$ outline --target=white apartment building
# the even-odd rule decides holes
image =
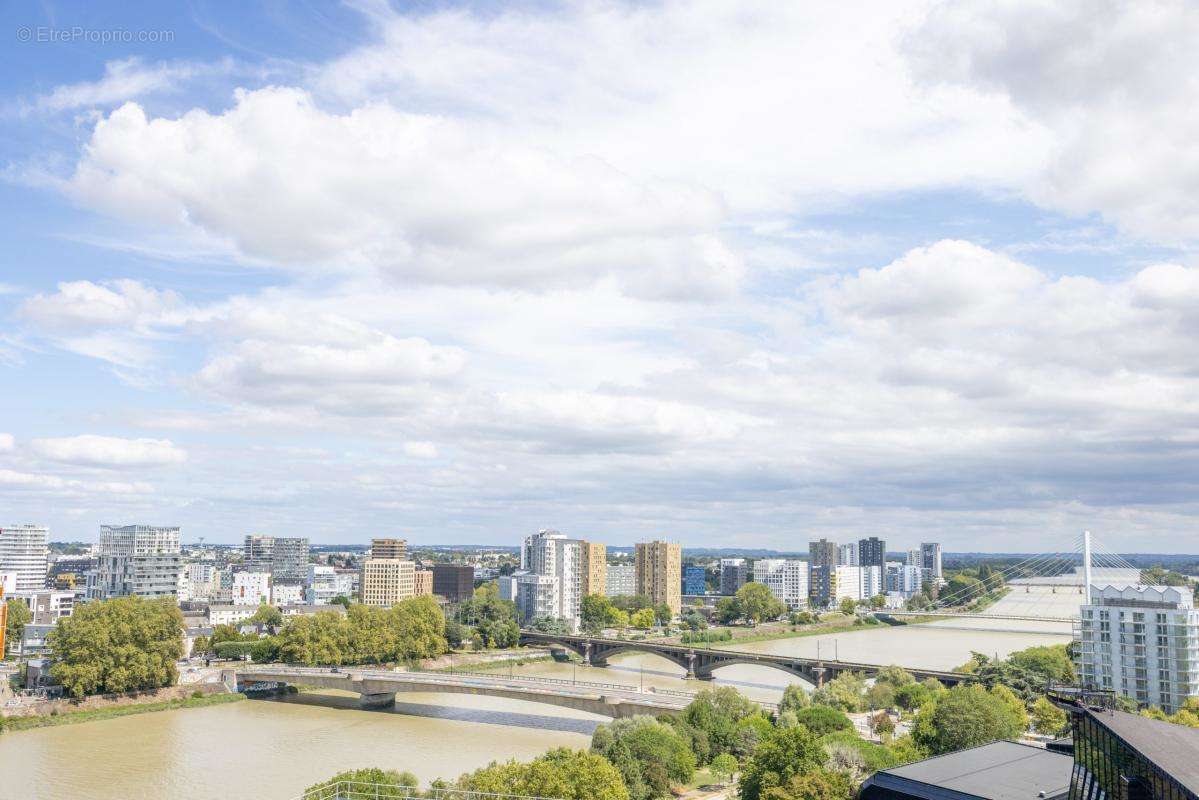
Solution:
[[[559,583],[553,594],[557,605],[547,616],[565,620],[575,627],[579,623],[583,589],[583,560],[582,541],[575,539],[570,539],[555,530],[543,530],[525,538],[522,548],[521,566],[523,570],[531,574],[552,577]],[[538,589],[538,599],[545,591]]]
[[[831,603],[836,604],[847,598],[858,602],[863,599],[862,588],[863,588],[862,567],[842,564],[832,568],[831,584],[830,589]]]
[[[518,584],[517,580],[518,576],[527,573],[519,572],[512,575],[497,577],[497,594],[499,599],[514,602],[517,600],[518,590]]]
[[[1077,667],[1081,686],[1094,690],[1110,690],[1143,704],[1157,706],[1168,713],[1174,713],[1188,697],[1199,695],[1199,617],[1191,591],[1185,587],[1131,585],[1123,586],[1100,586],[1091,584],[1088,603],[1083,605],[1075,637],[1080,643]]]
[[[9,526],[0,526],[0,572],[16,572],[17,591],[35,591],[45,588],[48,565],[48,529],[44,526],[29,524]]]
[[[267,572],[237,572],[232,575],[231,590],[231,598],[234,605],[254,605],[269,604],[271,600],[271,574]]]
[[[283,583],[273,581],[270,590],[272,604],[276,606],[293,605],[304,605],[306,597],[305,587],[302,583],[289,582]]]
[[[794,559],[760,559],[754,562],[754,581],[764,585],[771,591],[772,595],[793,611],[808,606],[808,561]]]
[[[610,597],[625,596],[633,596],[636,592],[636,575],[635,565],[629,564],[613,565],[609,563],[607,572],[605,590],[606,595]]]
[[[180,546],[180,529],[176,527],[161,527],[141,525],[115,526],[101,525],[96,569],[87,575],[87,596],[90,600],[135,595],[145,597],[177,597],[179,574],[183,567]]]
[[[884,581],[883,568],[876,565],[860,567],[861,573],[861,584],[860,591],[862,599],[870,599],[878,596],[884,594]]]
[[[223,603],[215,603],[208,606],[208,617],[209,625],[214,627],[222,624],[236,625],[248,619],[256,613],[257,605],[238,605]]]
[[[918,564],[908,563],[888,562],[884,588],[888,594],[895,593],[908,598],[921,591],[924,575],[924,569]]]
[[[219,572],[213,563],[193,562],[186,565],[184,571],[189,597],[193,600],[204,600],[210,597],[215,589],[220,587]]]
[[[31,624],[38,625],[52,625],[60,618],[70,616],[73,610],[75,599],[74,591],[58,590],[41,590],[43,591],[19,592],[13,595],[24,600],[32,615]]]
[[[316,565],[309,565],[306,593],[306,602],[310,605],[328,605],[337,597],[352,598],[354,590],[353,585],[354,576],[349,573],[339,573],[332,566]]]
[[[533,573],[525,573],[514,576],[516,587],[516,605],[523,625],[535,619],[547,617],[558,617],[561,606],[559,591],[559,581],[556,576]]]
[[[13,571],[0,571],[0,587],[3,591],[3,595],[6,597],[10,596],[17,591],[18,572]]]
[[[838,562],[840,565],[853,566],[858,566],[860,562],[859,557],[859,549],[857,543],[838,545]]]

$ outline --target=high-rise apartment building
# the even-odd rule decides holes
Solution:
[[[470,565],[435,563],[433,567],[433,593],[444,598],[448,603],[456,604],[468,601],[473,597],[474,587],[474,567]]]
[[[113,526],[101,525],[96,569],[88,574],[87,596],[90,600],[133,595],[152,598],[177,595],[180,573],[183,567],[180,543],[180,529],[176,527],[162,527],[143,525]]]
[[[516,588],[515,602],[522,624],[527,624],[536,619],[543,618],[557,618],[560,612],[560,582],[555,576],[528,572],[513,576]]]
[[[877,566],[880,570],[885,569],[886,557],[886,542],[876,537],[872,537],[865,539],[861,539],[858,543],[858,566]]]
[[[921,549],[911,549],[906,552],[905,560],[904,564],[907,566],[912,566],[923,567],[923,555]]]
[[[243,567],[247,572],[270,573],[275,581],[292,581],[301,582],[306,579],[308,573],[309,551],[309,540],[304,537],[281,537],[252,534],[245,537],[243,547]]]
[[[942,549],[940,543],[922,543],[920,548],[921,554],[921,561],[920,565],[926,572],[927,578],[935,583],[939,584],[943,581],[942,558]]]
[[[0,573],[11,572],[16,574],[17,591],[36,591],[45,588],[48,565],[48,529],[44,526],[28,524],[9,526],[0,526]]]
[[[594,594],[602,595],[606,594],[607,572],[607,561],[606,546],[601,543],[581,541],[581,553],[582,597]]]
[[[842,544],[838,546],[838,564],[856,566],[860,565],[859,556],[859,551],[857,543]]]
[[[720,595],[735,595],[737,590],[748,581],[748,570],[745,558],[721,558],[720,563]]]
[[[795,559],[760,559],[754,562],[754,583],[761,583],[769,589],[773,596],[793,610],[806,607],[809,602],[809,567],[806,561]]]
[[[635,544],[635,562],[636,594],[647,596],[653,605],[666,604],[675,615],[681,611],[681,544],[662,541],[654,541]]]
[[[809,542],[809,601],[812,606],[818,608],[827,608],[833,601],[833,586],[836,568],[840,562],[839,545],[822,537],[819,541]]]
[[[361,602],[366,605],[389,607],[404,599],[413,597],[415,593],[415,563],[401,558],[367,558],[363,563],[360,585]]]
[[[606,587],[605,593],[610,597],[631,596],[636,595],[636,570],[634,564],[617,564],[607,566]]]
[[[402,560],[407,559],[407,543],[405,539],[387,538],[373,538],[370,555],[371,558]]]
[[[1199,674],[1193,666],[1199,658],[1199,612],[1194,607],[1193,593],[1186,587],[1148,586],[1093,586],[1089,587],[1087,603],[1082,606],[1076,635],[1079,645],[1077,664],[1080,684],[1088,690],[1111,691],[1146,705],[1157,706],[1167,713],[1175,713],[1188,697],[1199,696]]]
[[[688,565],[683,567],[683,574],[682,595],[701,595],[706,594],[706,571],[703,567],[695,565]]]
[[[834,604],[846,599],[857,601],[863,600],[863,567],[850,565],[839,565],[831,569],[830,592],[830,602]]]
[[[552,593],[558,606],[550,616],[577,626],[579,622],[583,595],[583,541],[570,539],[557,531],[544,529],[525,538],[522,548],[522,569],[531,574],[552,577],[557,581],[557,589]],[[529,606],[541,608],[540,601]]]

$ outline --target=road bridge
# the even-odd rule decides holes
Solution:
[[[620,685],[535,678],[450,673],[413,673],[351,668],[343,669],[264,665],[222,670],[222,680],[235,691],[241,691],[259,684],[301,685],[358,692],[363,708],[382,708],[394,706],[397,694],[409,692],[449,693],[493,696],[560,706],[615,718],[679,713],[695,698],[692,693],[657,690],[640,691],[636,688]]]
[[[578,654],[586,664],[605,667],[612,656],[627,651],[651,653],[662,657],[683,668],[690,679],[711,680],[716,669],[736,664],[744,664],[774,668],[799,677],[819,687],[827,680],[846,672],[862,673],[867,676],[875,675],[887,665],[855,663],[817,658],[763,654],[679,644],[522,631],[520,641],[521,645],[562,648]],[[904,667],[919,680],[932,677],[949,686],[975,679],[969,674]]]

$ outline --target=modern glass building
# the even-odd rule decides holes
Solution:
[[[1180,725],[1118,711],[1083,708],[1071,714],[1075,757],[1071,783],[1070,800],[1196,800],[1199,796],[1199,730]]]

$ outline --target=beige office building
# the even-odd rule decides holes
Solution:
[[[389,607],[401,600],[415,596],[415,562],[400,559],[382,558],[370,558],[365,560],[362,571],[360,593],[362,603],[366,605]]]
[[[648,597],[654,605],[665,603],[677,615],[681,609],[681,544],[662,541],[656,541],[645,543],[637,543],[635,547],[635,566],[636,594]]]
[[[602,596],[606,594],[607,575],[606,548],[605,544],[582,541],[581,546],[581,553],[582,597],[594,594]]]
[[[377,559],[386,559],[403,560],[407,558],[407,545],[406,540],[402,539],[386,538],[374,538],[372,542],[370,557]]]
[[[433,595],[433,570],[422,569],[414,571],[414,594],[418,596],[423,595]]]

